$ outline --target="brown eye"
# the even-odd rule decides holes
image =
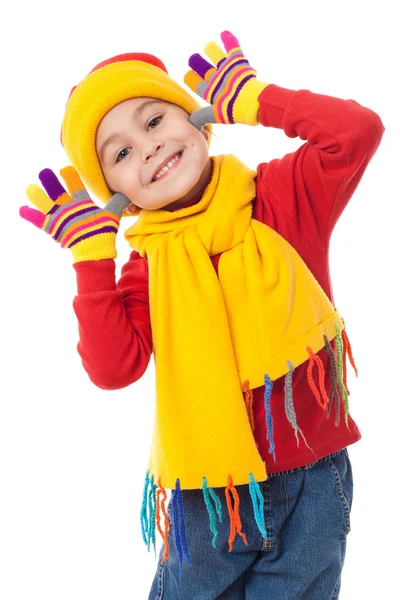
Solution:
[[[162,116],[158,116],[150,120],[147,127],[147,130],[152,129],[158,125],[162,118]]]
[[[116,162],[119,162],[120,160],[121,159],[126,158],[124,157],[128,154],[122,154],[126,152],[129,153],[130,149],[129,148],[125,148],[119,152],[117,156]]]

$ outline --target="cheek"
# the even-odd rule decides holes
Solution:
[[[206,141],[203,137],[203,140],[198,143],[199,149],[198,148],[199,155],[199,159],[203,167],[205,166],[209,158],[209,149]]]
[[[190,137],[188,137],[189,141],[188,145],[194,149],[200,158],[206,160],[209,154],[208,146],[206,141],[204,137],[200,132],[196,131],[193,135],[193,132]]]
[[[140,181],[138,174],[133,167],[127,164],[125,165],[121,165],[117,172],[113,173],[113,175],[111,179],[113,184],[113,189],[124,193],[129,196],[129,192],[134,192],[141,186]]]

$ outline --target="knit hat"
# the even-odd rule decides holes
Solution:
[[[200,104],[185,90],[170,77],[164,64],[154,55],[143,53],[128,53],[115,56],[100,63],[76,86],[72,88],[66,106],[61,132],[61,140],[69,160],[87,186],[104,204],[114,195],[107,185],[97,156],[95,144],[97,127],[102,119],[111,108],[127,99],[144,96],[157,98],[178,105],[190,114],[200,108]],[[140,209],[136,208],[135,212],[126,214],[138,214]],[[211,126],[207,124],[206,129],[211,133]]]

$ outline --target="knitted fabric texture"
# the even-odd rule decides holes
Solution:
[[[198,110],[190,117],[190,121],[198,128],[206,123],[243,123],[249,125],[257,125],[259,108],[258,97],[268,84],[256,80],[256,71],[251,67],[242,50],[236,37],[227,30],[220,34],[226,53],[214,42],[207,44],[203,51],[212,60],[211,64],[198,53],[192,55],[189,59],[189,65],[191,69],[184,77],[185,83],[202,98],[208,102],[209,106]]]
[[[66,106],[61,133],[61,140],[69,160],[87,186],[105,204],[113,194],[105,181],[95,147],[97,127],[108,111],[121,102],[131,98],[142,97],[150,97],[159,99],[178,105],[190,114],[200,108],[200,104],[183,88],[170,77],[164,64],[157,58],[152,55],[143,53],[130,53],[119,55],[99,63],[79,84],[72,89]],[[211,125],[205,128],[211,133]],[[133,214],[139,214],[137,208]]]
[[[331,341],[337,334],[336,326],[343,330],[342,319],[302,259],[286,240],[269,227],[252,218],[252,200],[255,195],[255,174],[232,155],[213,157],[213,176],[199,204],[173,212],[142,210],[136,223],[124,233],[130,245],[149,261],[149,293],[156,373],[156,414],[149,469],[156,479],[161,478],[162,485],[174,489],[178,478],[181,490],[201,488],[203,476],[211,487],[224,487],[230,474],[235,484],[248,484],[250,472],[258,482],[267,479],[265,467],[256,447],[242,394],[243,383],[247,381],[250,389],[264,385],[266,374],[271,382],[290,371],[288,360],[294,368],[308,360],[325,345],[324,335]],[[209,257],[220,253],[219,278],[215,273]]]

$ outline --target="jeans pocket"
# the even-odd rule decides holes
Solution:
[[[158,592],[156,599],[157,600],[162,600],[164,593],[164,569],[165,563],[162,563],[160,559],[157,571]]]
[[[164,584],[164,565],[161,561],[161,557],[160,557],[155,574],[153,580],[150,592],[147,600],[162,600],[163,596]]]
[[[353,479],[352,468],[347,449],[346,447],[344,450],[327,461],[332,473],[334,477],[337,494],[342,504],[344,516],[344,525],[346,536],[351,530],[350,515],[353,498]]]

